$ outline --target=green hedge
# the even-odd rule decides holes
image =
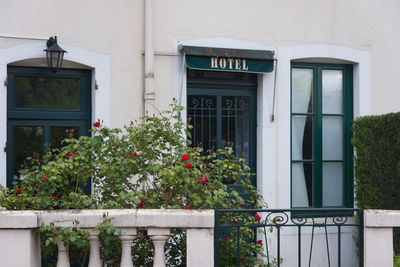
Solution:
[[[360,117],[354,121],[353,128],[354,136],[352,141],[355,149],[355,177],[356,199],[358,207],[365,209],[393,209],[400,210],[400,113],[391,113],[383,115]],[[396,228],[393,233],[394,243],[394,250],[397,256],[400,252],[400,229]]]
[[[353,125],[354,137],[352,141],[355,149],[355,164],[356,196],[357,204],[360,208],[369,209],[400,209],[400,113],[390,113],[385,115],[361,117],[355,120]]]

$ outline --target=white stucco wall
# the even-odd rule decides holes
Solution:
[[[273,74],[259,75],[257,140],[258,146],[258,183],[271,207],[288,207],[288,201],[286,196],[289,186],[289,94],[288,87],[290,80],[288,71],[291,60],[306,58],[319,58],[322,63],[326,57],[354,62],[355,98],[355,115],[376,114],[400,110],[400,90],[395,89],[400,82],[400,72],[396,71],[396,64],[400,56],[400,34],[400,23],[397,14],[400,9],[400,1],[388,0],[383,4],[378,0],[358,1],[331,0],[327,1],[304,0],[292,2],[255,0],[250,2],[234,0],[210,1],[155,0],[155,105],[158,110],[166,109],[174,96],[180,104],[185,105],[186,72],[177,46],[181,43],[205,46],[274,50],[278,61],[275,116],[275,122],[270,121],[273,92]],[[119,127],[140,116],[143,110],[144,0],[110,2],[105,0],[63,1],[38,0],[34,2],[24,0],[19,2],[0,1],[1,16],[0,21],[0,60],[1,80],[5,79],[6,65],[14,61],[34,57],[44,57],[45,39],[52,35],[58,35],[59,44],[68,50],[65,59],[89,66],[93,71],[93,85],[96,80],[100,88],[94,91],[93,119],[103,119],[112,127]],[[6,90],[1,90],[0,97],[2,112],[0,118],[0,147],[6,141]],[[0,168],[5,170],[5,153],[0,151]],[[0,182],[4,184],[5,176],[4,171],[0,174]]]
[[[270,0],[167,0],[155,0],[154,36],[155,58],[155,107],[159,110],[166,109],[174,96],[180,104],[186,105],[186,73],[182,56],[178,50],[178,44],[234,48],[274,50],[278,61],[275,112],[275,121],[271,123],[274,73],[259,75],[257,97],[257,171],[258,185],[270,207],[275,208],[290,208],[290,61],[307,58],[326,63],[333,59],[354,64],[354,110],[356,116],[400,111],[400,73],[396,68],[400,58],[400,0],[325,0],[274,1]],[[44,56],[45,40],[57,34],[60,46],[68,50],[66,60],[84,65],[93,70],[93,87],[96,80],[100,89],[93,91],[93,119],[102,119],[112,127],[119,127],[139,118],[143,111],[144,21],[144,0],[121,0],[117,1],[99,0],[34,0],[22,0],[18,1],[0,0],[0,85],[5,79],[7,65],[15,61]],[[5,184],[6,158],[3,149],[6,139],[6,87],[1,85],[0,96],[0,184]]]
[[[7,48],[18,44],[35,43],[40,43],[42,47],[37,53],[45,57],[43,50],[45,46],[45,40],[33,40],[29,37],[48,38],[57,34],[60,47],[65,48],[69,46],[80,48],[97,54],[109,56],[110,86],[113,90],[109,98],[111,113],[111,126],[118,127],[127,124],[131,120],[140,116],[142,108],[141,82],[142,76],[143,26],[143,1],[133,1],[125,0],[112,2],[107,0],[71,1],[56,1],[42,0],[34,1],[25,0],[17,2],[9,1],[0,1],[0,9],[4,15],[0,18],[0,48]],[[28,37],[19,39],[1,37],[7,36]],[[72,51],[68,51],[67,56],[72,56]]]
[[[155,0],[155,50],[163,53],[176,54],[176,41],[221,37],[244,40],[276,48],[280,46],[310,44],[326,44],[343,46],[371,52],[371,99],[371,112],[376,114],[400,110],[400,94],[393,94],[393,87],[400,82],[400,75],[395,67],[400,55],[400,36],[396,33],[400,32],[400,19],[397,15],[400,10],[400,2],[396,0],[388,0],[383,3],[378,0],[357,1],[334,0],[325,1],[305,0],[291,2],[256,0],[249,1],[229,0],[216,1],[174,0],[165,1]],[[143,0],[110,2],[106,0],[66,1],[37,0],[8,1],[2,0],[0,4],[2,15],[0,19],[0,36],[14,36],[47,38],[58,34],[60,44],[79,47],[95,53],[110,55],[110,82],[113,92],[110,98],[112,125],[119,126],[140,115],[142,110],[142,68],[144,4]],[[166,77],[174,77],[174,57],[156,56],[156,87],[158,99],[164,104],[164,98],[168,100],[175,85],[172,81],[160,82]],[[0,37],[0,47],[4,48],[23,43],[38,42],[44,44],[43,40],[17,39]]]

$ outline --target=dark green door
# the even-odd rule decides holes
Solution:
[[[220,149],[228,146],[234,149],[236,157],[243,157],[253,173],[256,171],[256,105],[257,75],[246,73],[199,71],[188,69],[187,92],[187,114],[190,124],[193,125],[192,133],[192,141],[194,146],[201,146],[206,150]],[[252,179],[252,183],[256,185],[255,175]],[[229,184],[235,182],[234,179],[225,182]]]
[[[50,148],[60,147],[61,140],[69,136],[77,137],[83,135],[88,135],[91,121],[91,72],[87,70],[60,70],[55,76],[48,69],[40,68],[8,67],[7,109],[7,186],[12,186],[13,181],[22,179],[19,169],[23,168],[26,157],[31,156],[41,156]]]

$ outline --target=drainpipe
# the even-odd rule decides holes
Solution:
[[[145,62],[144,67],[145,71],[144,76],[144,115],[151,115],[155,114],[154,104],[155,100],[154,83],[154,0],[144,0],[145,4],[145,26],[144,30],[145,40]]]

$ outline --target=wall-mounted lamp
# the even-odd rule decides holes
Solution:
[[[46,51],[47,63],[50,70],[54,73],[58,71],[61,67],[64,55],[67,51],[61,48],[57,43],[57,36],[53,37],[55,38],[51,37],[49,38],[46,43],[47,48],[42,51]]]

